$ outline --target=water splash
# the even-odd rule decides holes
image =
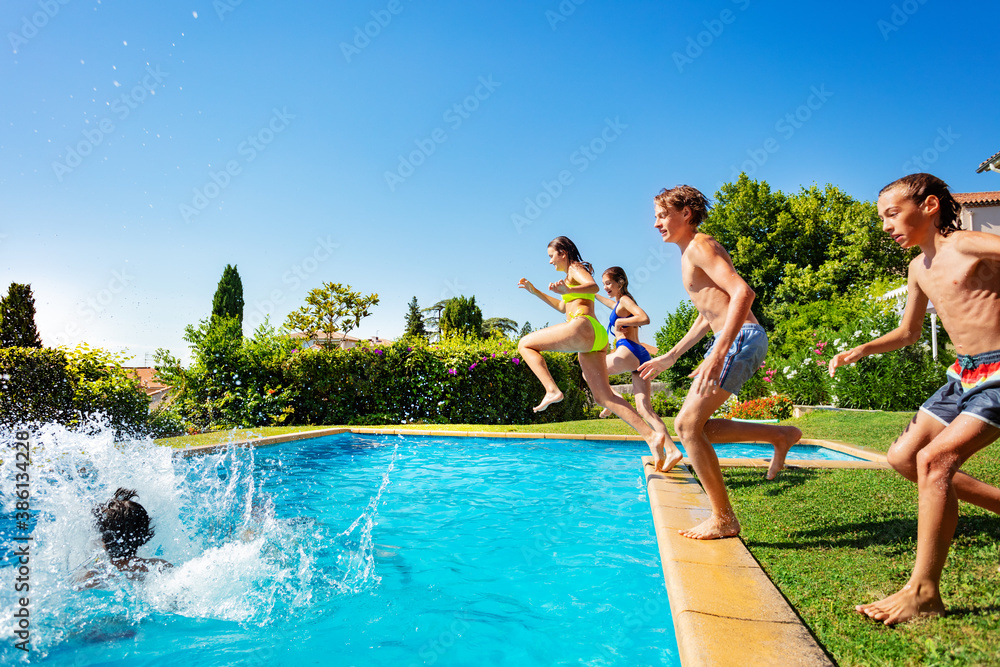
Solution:
[[[307,517],[284,518],[277,516],[270,489],[280,483],[281,462],[259,465],[252,447],[230,446],[212,453],[182,457],[146,438],[116,439],[108,426],[95,421],[73,431],[51,423],[34,430],[31,475],[31,587],[32,659],[40,658],[68,641],[104,641],[134,636],[142,623],[157,622],[173,616],[236,622],[250,627],[285,623],[303,608],[336,596],[355,594],[379,584],[374,564],[372,533],[381,496],[387,487],[396,457],[395,451],[377,493],[349,528],[339,534]],[[116,574],[97,590],[81,590],[80,575],[106,559],[90,510],[110,498],[118,487],[134,488],[152,520],[156,536],[139,550],[138,556],[162,558],[175,565],[136,581]],[[12,455],[13,432],[0,431],[0,541],[4,558],[0,566],[0,635],[11,637],[18,594],[14,592],[13,536],[22,534],[13,521],[16,499],[12,494],[16,470]],[[0,646],[0,663],[7,664],[27,657],[9,641]],[[330,549],[337,549],[337,567],[328,572],[316,568],[317,561],[326,558]]]
[[[341,571],[340,577],[334,582],[340,592],[356,594],[375,586],[381,581],[375,570],[375,547],[372,535],[376,522],[378,506],[383,493],[390,483],[390,473],[394,470],[398,452],[398,441],[394,446],[390,462],[383,474],[380,486],[375,495],[371,497],[366,507],[348,528],[336,535],[341,550],[337,557],[337,564]],[[359,533],[354,537],[355,530]]]

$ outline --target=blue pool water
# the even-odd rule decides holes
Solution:
[[[713,446],[719,458],[770,459],[773,454],[773,447],[767,444],[753,443],[721,443]],[[864,459],[830,449],[821,446],[797,444],[792,447],[785,460],[854,461],[863,461]],[[684,452],[683,445],[678,447]]]
[[[677,650],[639,458],[648,452],[643,444],[574,441],[339,435],[256,449],[235,446],[221,453],[179,458],[145,440],[116,445],[105,430],[79,435],[52,426],[37,437],[33,474],[34,537],[31,663],[67,665],[420,665],[678,665]],[[113,576],[102,590],[78,590],[73,576],[99,552],[88,510],[120,486],[135,487],[158,532],[139,554],[169,559],[176,567],[138,581]],[[11,638],[12,569],[8,560],[0,569],[0,632]],[[7,640],[0,648],[0,663],[20,662],[25,657]],[[3,461],[4,517],[10,517],[9,461]],[[1,529],[5,544],[15,529],[7,518]]]

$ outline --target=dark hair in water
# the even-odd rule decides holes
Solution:
[[[659,194],[654,197],[654,202],[665,208],[670,207],[680,211],[685,207],[689,207],[692,212],[691,224],[696,227],[706,219],[710,205],[708,199],[697,189],[688,185],[680,185],[669,189],[664,188]]]
[[[118,488],[111,500],[95,507],[92,511],[106,549],[111,558],[132,558],[137,550],[154,536],[149,517],[142,505],[132,499],[137,497],[137,492],[132,489]]]
[[[613,281],[619,285],[622,294],[635,300],[633,296],[628,289],[628,279],[624,270],[620,267],[616,266],[612,266],[604,271],[603,275],[610,277]]]
[[[547,246],[559,252],[565,253],[568,259],[570,264],[577,263],[581,264],[591,275],[594,271],[592,264],[583,261],[576,245],[567,237],[563,236],[559,236],[552,240]]]
[[[921,206],[929,196],[934,196],[938,199],[940,206],[939,219],[937,225],[939,231],[943,236],[947,236],[961,228],[960,212],[962,207],[955,199],[946,183],[939,178],[927,173],[915,173],[896,180],[882,188],[879,193],[879,197],[886,192],[897,188],[901,188],[903,196]]]

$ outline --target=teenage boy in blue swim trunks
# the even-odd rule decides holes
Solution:
[[[960,208],[943,180],[922,172],[901,178],[881,190],[877,205],[884,229],[903,249],[918,246],[923,252],[911,261],[908,271],[908,299],[898,328],[886,335],[835,356],[828,365],[831,377],[838,366],[856,362],[864,357],[901,348],[920,339],[928,301],[932,302],[958,353],[958,359],[948,371],[948,382],[922,405],[912,421],[888,451],[888,461],[895,470],[918,485],[918,527],[916,560],[910,579],[900,591],[880,601],[855,607],[860,612],[889,626],[923,615],[942,615],[946,609],[940,594],[940,578],[958,520],[958,499],[972,503],[1000,514],[1000,490],[959,471],[971,456],[1000,437],[1000,236],[960,229]]]
[[[651,379],[672,365],[711,330],[715,332],[715,342],[693,374],[694,382],[674,422],[676,430],[712,504],[712,516],[697,526],[679,532],[683,535],[697,539],[713,539],[738,535],[741,528],[730,503],[719,463],[711,442],[765,441],[774,445],[774,454],[766,477],[773,479],[783,467],[788,450],[801,436],[801,431],[793,427],[736,422],[709,418],[731,395],[735,394],[762,364],[767,350],[767,336],[750,309],[755,293],[736,272],[727,251],[711,236],[698,232],[698,226],[707,216],[708,203],[703,194],[691,186],[683,185],[661,192],[655,199],[655,225],[665,242],[677,244],[681,250],[681,267],[683,284],[699,314],[688,333],[668,352],[640,365],[641,377]]]

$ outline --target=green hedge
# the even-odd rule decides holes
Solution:
[[[417,339],[380,347],[363,344],[350,349],[311,349],[293,353],[288,364],[290,384],[296,389],[290,403],[292,422],[303,424],[343,424],[408,422],[413,421],[494,424],[538,423],[581,419],[589,399],[575,355],[559,353],[543,353],[550,370],[566,399],[537,414],[530,409],[544,396],[542,386],[517,353],[515,342],[502,338],[480,339],[455,337],[433,345]]]
[[[145,431],[148,417],[148,400],[137,379],[130,377],[122,367],[122,359],[111,353],[82,345],[73,350],[42,348],[0,348],[0,373],[4,378],[0,385],[0,424],[9,427],[37,422],[57,422],[72,426],[78,425],[92,416],[102,415],[116,429],[141,433]]]

